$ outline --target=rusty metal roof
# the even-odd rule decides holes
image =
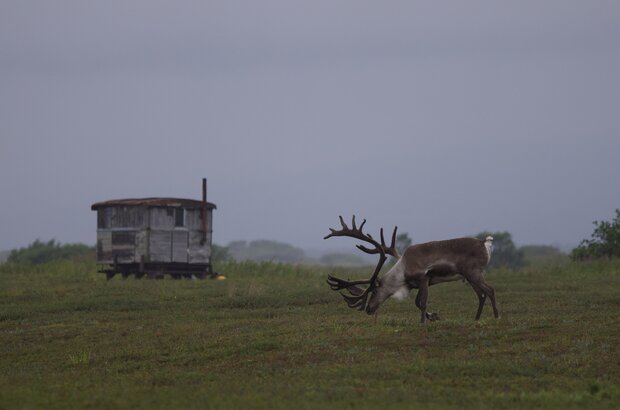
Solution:
[[[203,202],[199,200],[179,198],[166,198],[159,197],[155,198],[145,198],[123,199],[110,200],[96,203],[91,206],[92,211],[102,208],[120,206],[135,206],[158,207],[174,207],[197,208],[202,208]],[[205,206],[209,209],[215,209],[216,205],[207,201]]]

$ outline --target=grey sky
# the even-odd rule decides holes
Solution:
[[[209,199],[219,205],[214,217],[215,241],[222,244],[238,239],[275,239],[306,248],[344,247],[350,243],[322,242],[329,226],[336,226],[338,214],[367,217],[370,230],[397,225],[417,242],[474,234],[482,230],[509,230],[518,244],[539,243],[574,245],[592,232],[592,220],[610,219],[620,203],[620,3],[616,1],[455,1],[451,2],[375,1],[108,1],[1,1],[0,11],[0,250],[23,246],[37,238],[94,244],[96,219],[89,205],[100,200],[147,196],[200,197],[200,177],[209,178]]]

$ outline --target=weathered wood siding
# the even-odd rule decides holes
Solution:
[[[149,227],[153,230],[164,230],[171,231],[174,227],[175,217],[174,208],[168,207],[169,208],[159,207],[148,208],[149,216]]]
[[[172,262],[176,262],[187,263],[189,250],[188,243],[188,229],[175,229],[172,233]]]
[[[97,216],[98,225],[97,234],[97,263],[112,264],[115,260],[119,263],[139,263],[143,255],[145,262],[180,263],[210,263],[212,236],[212,210],[207,210],[207,233],[205,242],[201,243],[203,239],[201,209],[185,209],[184,226],[175,226],[175,212],[180,208],[170,207],[158,207],[121,206],[97,209]]]
[[[116,207],[105,208],[98,210],[98,229],[129,228],[138,229],[147,228],[147,219],[143,208],[137,207],[120,206]]]
[[[140,233],[146,230],[147,222],[144,211],[137,207],[132,207],[118,206],[98,210],[98,214],[97,223],[98,227],[97,254],[97,260],[101,263],[132,263],[136,261],[136,248],[143,252],[143,246],[137,246]],[[138,254],[137,258],[138,262],[140,257]]]
[[[201,211],[199,210],[194,210],[187,215],[188,227],[190,228],[189,237],[189,246],[188,253],[189,263],[210,263],[211,258],[212,232],[212,216],[213,214],[211,210],[207,210],[207,231],[205,243],[202,243],[203,237]]]
[[[97,253],[97,261],[100,263],[113,263],[112,244],[111,240],[112,236],[112,231],[108,230],[98,229],[97,234],[97,247],[96,245]]]
[[[171,258],[172,252],[171,248],[172,242],[171,231],[155,230],[150,230],[149,235],[149,253],[146,258],[148,262],[172,262]]]
[[[145,262],[147,261],[149,252],[149,232],[147,229],[143,229],[143,230],[136,232],[135,243],[135,253],[134,257],[136,262],[140,262],[141,257],[144,255]]]
[[[208,233],[207,238],[205,245],[201,245],[201,241],[203,235],[201,231],[189,231],[189,250],[188,255],[189,259],[189,263],[209,263],[211,255],[211,248],[210,241],[211,235],[212,234]]]
[[[186,227],[190,230],[197,230],[202,231],[202,227],[201,210],[195,209],[186,210]],[[207,211],[208,216],[213,213],[211,211]]]

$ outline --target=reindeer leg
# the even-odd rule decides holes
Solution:
[[[483,280],[482,288],[487,296],[490,298],[495,318],[499,318],[500,317],[498,309],[496,303],[495,293],[495,289],[484,280],[484,277]]]
[[[428,283],[428,278],[424,278],[418,282],[419,288],[416,298],[415,302],[417,307],[421,310],[421,323],[425,323],[427,316],[427,310],[428,288],[429,284]]]
[[[472,273],[465,276],[468,281],[472,286],[473,290],[478,294],[479,300],[479,306],[478,311],[476,316],[476,320],[478,320],[480,316],[482,309],[483,304],[488,296],[491,302],[495,318],[499,318],[499,312],[497,308],[495,296],[495,289],[490,285],[486,281],[483,274],[483,271],[476,271]],[[481,299],[480,291],[484,296]]]
[[[419,289],[418,291],[415,299],[415,303],[417,307],[421,310],[420,303],[421,293],[422,293]],[[422,323],[424,323],[425,316],[423,312],[422,315]]]
[[[477,295],[479,300],[479,303],[477,312],[475,317],[475,321],[480,319],[484,304],[486,300],[486,295],[477,285],[472,282],[469,282],[472,288]]]
[[[424,301],[424,305],[426,305],[426,301],[428,294],[429,279],[424,272],[416,272],[411,274],[405,273],[406,282],[410,289],[418,289],[415,301],[416,306],[422,311],[422,301]],[[440,319],[438,314],[434,312],[426,312],[425,310],[420,314],[423,316],[421,320],[423,324],[426,320],[433,321]],[[427,288],[422,292],[423,287]]]

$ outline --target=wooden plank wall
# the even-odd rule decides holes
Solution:
[[[172,232],[172,262],[176,262],[187,263],[188,261],[189,248],[188,245],[188,235],[189,231],[186,229],[175,228]]]
[[[119,263],[139,263],[143,254],[146,262],[210,263],[212,236],[211,230],[212,222],[212,210],[207,210],[207,229],[206,242],[202,243],[203,235],[201,213],[201,209],[186,209],[185,214],[185,227],[175,227],[175,209],[162,207],[143,208],[139,207],[112,207],[97,210],[98,227],[97,232],[97,263],[113,264],[115,254]]]

